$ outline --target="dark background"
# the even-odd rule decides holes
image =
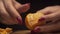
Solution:
[[[20,3],[23,4],[28,3],[32,3],[30,4],[31,8],[25,13],[22,13],[21,15],[23,19],[23,23],[24,23],[24,19],[27,14],[29,13],[33,13],[37,11],[38,10],[40,10],[44,8],[44,7],[51,6],[60,5],[60,0],[16,0]],[[25,25],[25,23],[23,26],[17,25],[8,25],[0,24],[0,27],[3,28],[9,27],[15,29],[13,30],[18,30],[27,29]]]

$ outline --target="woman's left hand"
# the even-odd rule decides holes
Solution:
[[[9,25],[17,24],[21,24],[22,26],[22,18],[20,14],[21,13],[25,12],[30,8],[30,4],[29,3],[25,4],[21,4],[19,3],[15,0],[0,0],[0,18],[2,18],[1,21],[1,23]]]

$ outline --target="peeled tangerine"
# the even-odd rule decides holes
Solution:
[[[35,12],[37,13],[31,13],[26,16],[25,21],[27,28],[31,30],[35,28],[36,26],[40,26],[44,24],[46,23],[43,21],[40,22],[40,20],[38,24],[38,20],[45,14],[39,12]]]

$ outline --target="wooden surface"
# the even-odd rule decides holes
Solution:
[[[30,30],[18,30],[20,31],[16,31],[11,34],[30,34]],[[45,34],[60,34],[60,32],[58,33],[42,33]]]
[[[18,31],[11,33],[13,34],[30,34],[30,30],[20,30]]]

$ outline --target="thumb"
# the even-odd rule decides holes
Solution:
[[[59,27],[60,29],[60,23],[56,23],[58,24],[54,24],[42,26],[37,26],[33,31],[38,33],[42,32],[47,33],[51,32],[55,32],[60,30]]]

